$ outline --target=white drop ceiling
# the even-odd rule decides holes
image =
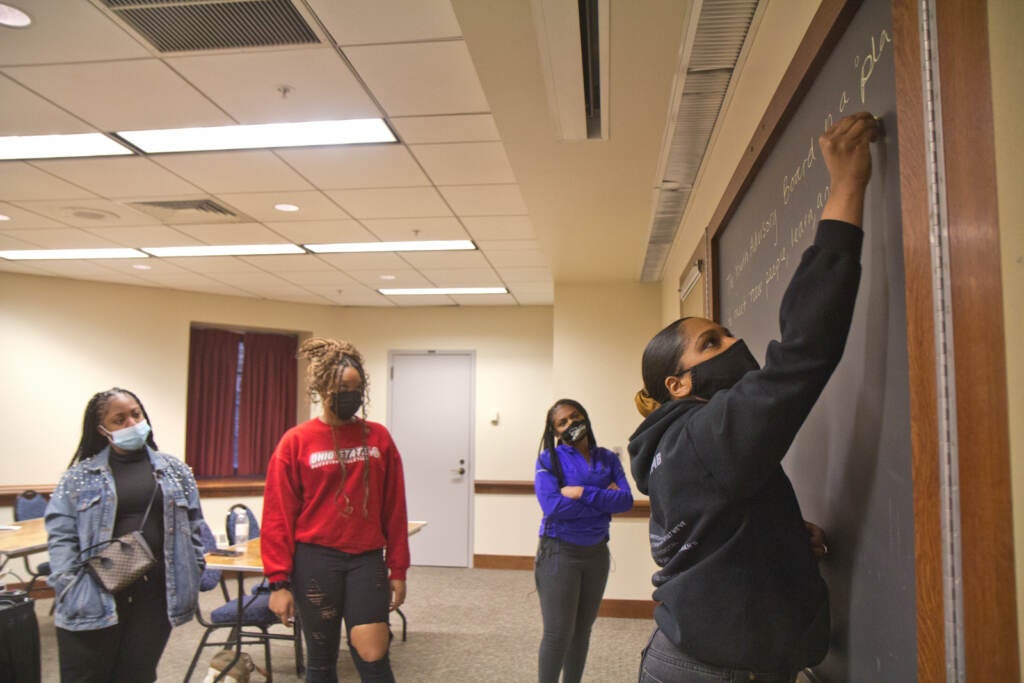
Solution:
[[[162,54],[117,19],[99,0],[7,0],[34,18],[29,29],[0,28],[0,135],[27,135],[367,117],[384,117],[399,138],[398,144],[99,158],[0,162],[0,245],[2,249],[168,246],[205,244],[294,243],[428,239],[473,239],[480,251],[26,262],[0,261],[2,271],[327,305],[376,306],[471,305],[545,305],[553,303],[554,282],[636,281],[643,261],[659,155],[689,2],[612,3],[609,140],[564,143],[555,139],[528,0],[294,0],[322,42],[312,45]],[[210,198],[246,216],[242,223],[174,223],[132,208],[132,202]],[[374,291],[381,287],[490,286],[507,286],[507,295],[386,297]],[[281,202],[300,206],[298,213],[284,213],[273,208]]]

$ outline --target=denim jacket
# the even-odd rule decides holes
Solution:
[[[90,573],[81,569],[79,550],[110,539],[114,527],[117,505],[115,484],[109,464],[109,446],[94,456],[78,463],[63,474],[47,507],[45,521],[52,574],[47,580],[56,592],[55,626],[73,631],[102,629],[118,623],[114,597],[100,586]],[[205,565],[200,529],[202,514],[197,487],[190,468],[177,458],[146,448],[163,495],[164,543],[163,559],[165,567],[168,617],[173,626],[192,620],[197,605],[200,575]]]

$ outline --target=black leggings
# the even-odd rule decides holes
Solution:
[[[577,683],[581,680],[588,652],[592,625],[596,619],[609,573],[610,557],[606,541],[592,546],[579,546],[557,539],[541,536],[535,563],[535,581],[539,597],[543,620],[543,635],[539,650],[538,665],[538,680],[542,683],[557,683],[561,671],[563,683]]]
[[[58,653],[62,683],[147,683],[157,680],[157,666],[170,635],[171,627],[167,612],[165,575],[162,567],[158,567],[131,586],[115,596],[118,619],[118,625],[97,630],[73,631],[57,628]]]
[[[337,661],[340,645],[342,618],[349,633],[354,626],[387,622],[391,591],[382,549],[354,555],[322,546],[296,543],[292,582],[295,599],[307,645],[307,682],[337,681]],[[375,662],[365,662],[359,657],[355,648],[350,645],[350,653],[363,681],[394,681],[387,655]]]

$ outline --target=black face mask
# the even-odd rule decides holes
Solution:
[[[343,420],[348,420],[352,418],[359,409],[362,404],[363,398],[361,391],[340,391],[333,394],[331,397],[330,407],[335,416]]]
[[[690,396],[702,398],[710,400],[714,393],[724,389],[729,389],[739,381],[747,372],[760,369],[759,364],[750,352],[743,340],[738,340],[728,349],[714,357],[693,366],[688,370],[684,370],[680,375],[691,372],[691,387]]]
[[[571,423],[562,433],[560,437],[563,442],[569,445],[576,443],[583,439],[587,433],[587,426],[585,422],[577,421]]]

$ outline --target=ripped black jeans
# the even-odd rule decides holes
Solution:
[[[354,555],[318,545],[296,543],[292,577],[293,591],[307,646],[307,667],[306,680],[310,682],[337,682],[337,662],[340,646],[342,618],[348,631],[361,624],[388,622],[390,587],[382,549]],[[354,648],[350,646],[350,653],[363,681],[394,682],[388,656],[375,662],[364,662]]]

